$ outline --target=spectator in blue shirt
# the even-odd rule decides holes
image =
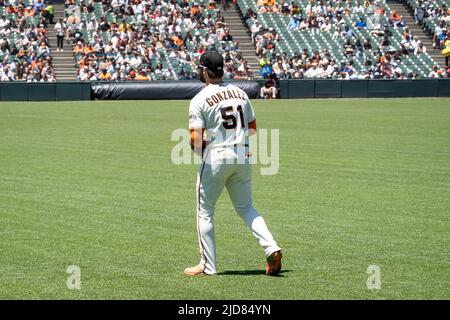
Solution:
[[[297,16],[299,15],[295,15],[293,16],[292,16],[288,24],[287,29],[290,30],[295,30],[299,28],[300,23],[301,19]]]
[[[344,37],[347,39],[356,38],[357,36],[355,32],[347,25],[347,27],[346,25],[344,31],[343,34],[344,32]]]
[[[268,64],[264,65],[260,70],[260,75],[265,79],[267,79],[272,73],[273,72],[272,67],[269,62]]]
[[[36,15],[38,14],[41,13],[44,8],[44,2],[43,4],[42,0],[38,0],[34,5],[35,16]]]
[[[356,23],[356,27],[359,28],[366,28],[367,26],[366,22],[365,22],[363,17],[360,17],[359,21]]]

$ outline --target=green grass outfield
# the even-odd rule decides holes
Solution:
[[[196,201],[195,193],[196,165],[173,165],[169,157],[174,143],[170,138],[173,130],[187,126],[187,101],[121,102],[0,103],[0,298],[63,299],[338,299],[421,299],[450,298],[450,99],[342,99],[336,100],[254,101],[259,128],[280,128],[280,172],[274,176],[261,176],[254,170],[254,201],[285,253],[283,277],[267,277],[261,273],[265,264],[263,252],[234,211],[225,192],[219,201],[216,213],[216,232],[218,251],[218,276],[189,278],[183,275],[184,268],[198,263],[198,248],[195,213]],[[368,290],[366,286],[368,265],[378,265],[381,269],[381,290]],[[66,286],[68,265],[78,265],[81,269],[81,290],[69,290]]]

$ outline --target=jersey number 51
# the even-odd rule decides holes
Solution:
[[[225,129],[235,129],[237,125],[237,121],[236,117],[233,113],[233,106],[228,106],[226,107],[222,107],[220,110],[222,119],[224,120],[223,125]],[[239,104],[236,109],[239,113],[239,116],[241,123],[242,128],[245,128],[244,117],[241,104],[240,106]]]

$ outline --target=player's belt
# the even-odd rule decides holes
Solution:
[[[233,145],[217,146],[212,146],[212,148],[228,148],[235,147],[233,148],[240,147],[249,147],[249,144],[233,144]]]

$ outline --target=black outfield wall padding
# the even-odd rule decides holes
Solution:
[[[341,97],[344,98],[366,98],[368,90],[367,91],[369,81],[352,80],[349,80],[345,81],[339,81],[340,84],[342,89],[341,90]]]
[[[448,81],[438,81],[438,96],[443,97],[450,97],[450,79],[446,80]]]
[[[280,81],[280,86],[281,90],[280,94],[281,98],[314,98],[315,90],[315,81],[295,81],[287,80],[287,84],[285,87],[283,84],[284,81]],[[283,87],[287,88],[287,93],[283,92]]]
[[[281,98],[336,98],[384,98],[407,97],[450,97],[450,79],[428,79],[406,80],[319,80],[310,79],[306,80],[280,80],[280,94]]]
[[[92,84],[92,98],[98,100],[156,100],[174,99],[178,100],[187,99],[192,99],[206,84],[196,80],[191,81],[163,81],[141,82],[126,82],[104,83],[98,82]],[[258,98],[260,85],[255,81],[231,81],[226,82],[234,85],[245,91],[250,98]]]
[[[57,82],[55,90],[56,99],[54,100],[61,101],[66,101],[87,100],[91,100],[91,84],[84,82],[73,82],[69,83],[65,82]]]
[[[1,100],[4,101],[28,101],[28,94],[27,83],[19,82],[20,83],[10,82],[4,82],[6,83],[1,83]]]
[[[341,94],[342,88],[340,81],[332,80],[322,80],[320,81],[315,81],[315,92],[314,97],[317,98],[337,98],[341,97],[342,93]]]
[[[378,97],[382,98],[393,97],[436,97],[438,94],[438,84],[436,79],[430,79],[425,82],[422,80],[389,80],[373,81],[369,81],[368,86],[368,97]]]
[[[91,100],[91,84],[88,82],[54,82],[50,83],[40,82],[35,83],[19,82],[0,82],[0,100],[3,101],[70,101]]]
[[[156,81],[152,82],[66,82],[40,83],[12,82],[0,82],[0,101],[74,101],[98,99],[103,100],[125,100],[178,99],[190,99],[198,93],[205,85],[199,81]],[[414,97],[450,97],[450,79],[387,80],[280,80],[280,98],[365,98]],[[228,82],[244,90],[251,99],[259,97],[260,87],[265,84],[263,79],[255,81],[232,81]]]
[[[48,85],[44,83],[34,83],[27,86],[28,101],[48,101],[55,100],[56,94],[56,84],[52,85]]]

